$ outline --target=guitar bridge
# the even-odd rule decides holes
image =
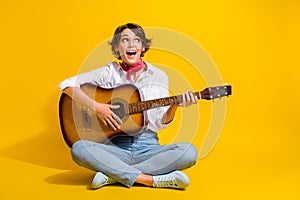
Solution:
[[[88,107],[84,105],[82,105],[82,119],[83,125],[86,131],[86,132],[90,132],[92,131],[91,126],[91,119],[89,114]]]

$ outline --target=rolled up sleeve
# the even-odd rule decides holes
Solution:
[[[101,85],[101,84],[105,78],[106,71],[108,71],[108,66],[104,67],[102,67],[92,71],[83,73],[66,79],[61,82],[58,86],[61,91],[68,87],[80,87],[82,84],[89,83],[96,85]]]

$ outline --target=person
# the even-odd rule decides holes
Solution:
[[[91,184],[92,189],[97,189],[105,185],[119,183],[124,185],[129,188],[136,183],[146,186],[182,189],[186,188],[190,183],[189,177],[182,170],[189,168],[196,164],[198,151],[193,144],[186,142],[181,142],[174,144],[161,145],[158,141],[158,131],[169,126],[173,121],[177,107],[180,106],[185,107],[197,103],[197,99],[192,92],[186,92],[182,97],[183,101],[179,105],[175,104],[163,107],[150,109],[145,112],[146,116],[146,126],[141,133],[131,136],[116,136],[104,144],[91,141],[83,140],[76,141],[71,148],[72,159],[79,165],[92,170],[96,172]],[[154,99],[169,96],[168,85],[168,77],[166,73],[147,62],[142,59],[150,47],[152,40],[147,38],[143,29],[140,25],[132,23],[128,23],[124,25],[121,25],[115,30],[114,35],[110,43],[112,52],[118,59],[104,66],[91,71],[80,74],[64,80],[59,85],[60,90],[72,98],[83,103],[91,109],[96,112],[100,122],[114,130],[120,129],[122,121],[113,111],[119,106],[98,102],[86,95],[80,87],[82,84],[89,83],[104,88],[114,88],[123,84],[133,84],[138,88],[141,95],[142,100]]]

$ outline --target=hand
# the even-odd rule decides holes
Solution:
[[[182,99],[183,99],[182,103],[179,104],[179,106],[185,107],[189,106],[193,104],[196,104],[198,101],[198,97],[193,94],[195,93],[188,91],[186,93],[182,95]]]
[[[116,109],[120,107],[116,105],[105,104],[101,103],[97,103],[95,106],[95,111],[96,109],[97,116],[103,124],[107,126],[112,128],[114,130],[120,129],[120,124],[122,124],[122,120],[110,109]]]

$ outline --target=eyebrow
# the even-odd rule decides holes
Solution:
[[[129,35],[127,34],[125,34],[120,36],[122,37],[120,38],[125,37],[129,37]],[[139,36],[135,35],[134,38],[142,38]]]

